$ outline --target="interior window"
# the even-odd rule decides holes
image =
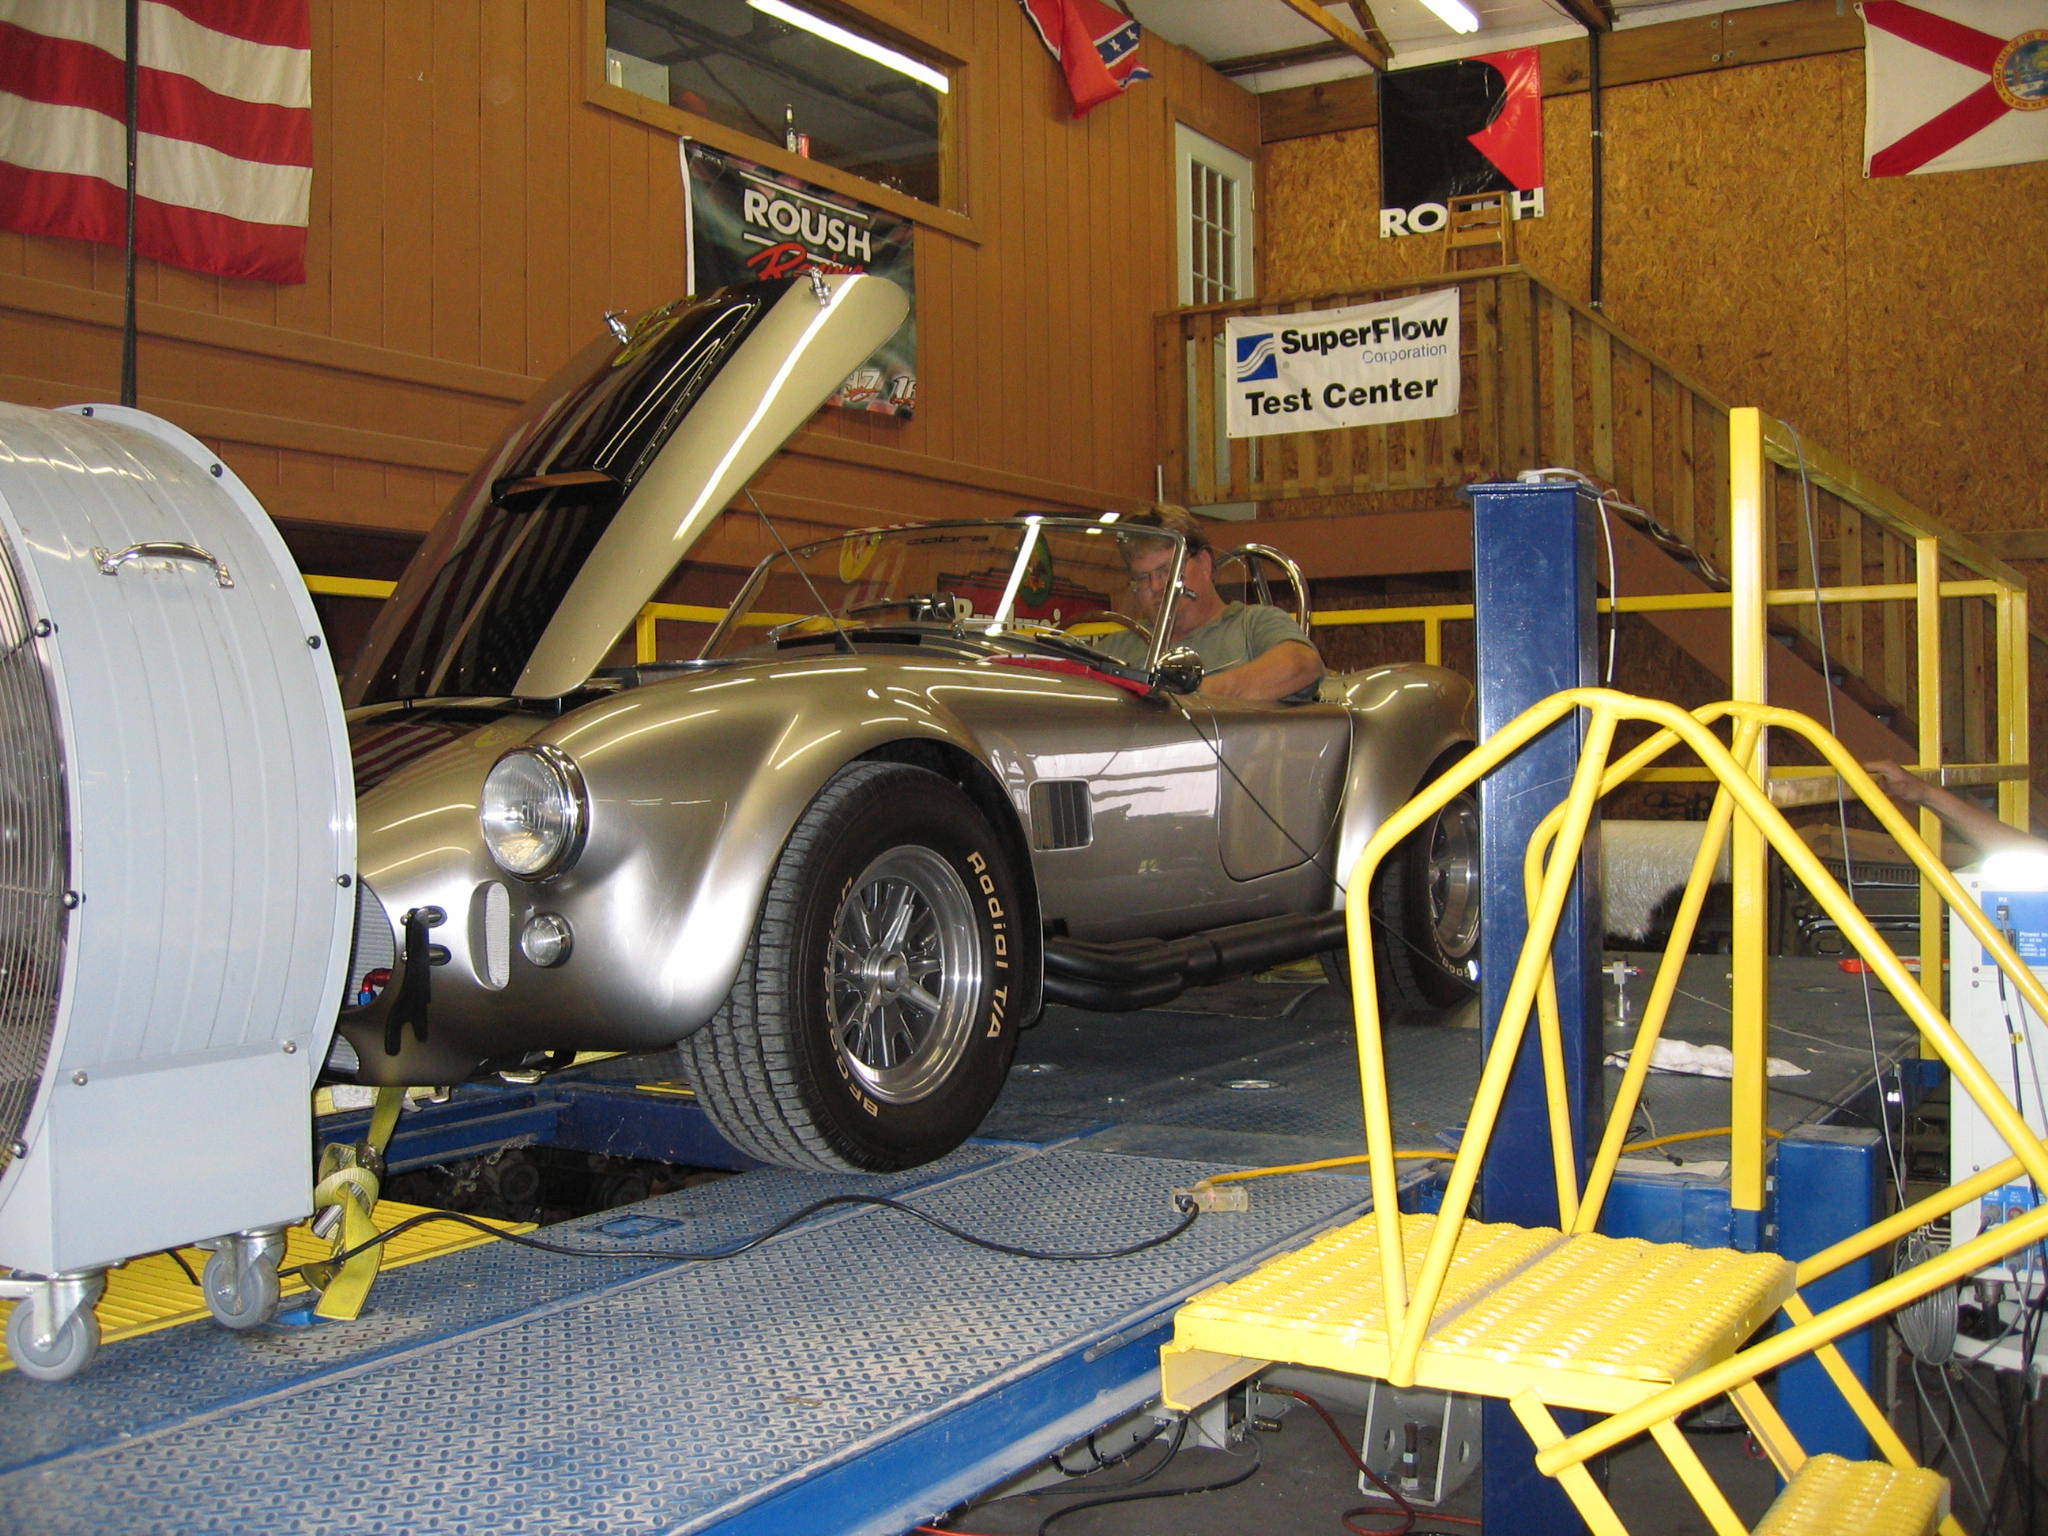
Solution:
[[[952,85],[948,72],[854,16],[805,0],[606,0],[606,81],[929,203],[942,204],[941,152],[942,100]]]

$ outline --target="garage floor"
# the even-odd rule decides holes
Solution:
[[[1110,1262],[1051,1263],[975,1250],[903,1213],[869,1206],[822,1209],[785,1236],[720,1264],[649,1256],[732,1244],[833,1193],[884,1193],[961,1228],[1022,1247],[1071,1251],[1121,1247],[1169,1226],[1169,1191],[1209,1172],[1352,1153],[1360,1136],[1348,1008],[1329,989],[1305,981],[1240,983],[1120,1019],[1056,1010],[1023,1040],[1017,1072],[984,1138],[932,1168],[880,1181],[760,1172],[692,1187],[542,1233],[598,1260],[490,1246],[385,1275],[360,1323],[226,1333],[206,1323],[112,1345],[82,1378],[53,1386],[0,1375],[0,1528],[57,1532],[354,1531],[475,1532],[895,1531],[964,1504],[1149,1399],[1148,1371],[1179,1299],[1364,1207],[1364,1182],[1341,1174],[1297,1175],[1261,1183],[1249,1213],[1205,1218],[1177,1241]],[[1279,1432],[1254,1438],[1271,1469],[1233,1492],[1120,1505],[1060,1518],[1054,1531],[1333,1531],[1355,1498],[1334,1437],[1296,1404]],[[1773,1103],[1779,1129],[1820,1118],[1870,1084],[1874,1050],[1861,991],[1825,962],[1783,962],[1774,969],[1779,1054],[1813,1069]],[[1477,1070],[1478,1033],[1434,1021],[1390,1029],[1397,1101],[1420,1146],[1461,1120]],[[1726,1085],[1658,1078],[1648,1108],[1660,1133],[1725,1123]],[[1671,1035],[1704,1043],[1726,1034],[1713,1002],[1723,963],[1703,956]],[[1043,1495],[958,1516],[959,1531],[1034,1531],[1061,1499]],[[1700,1141],[1641,1177],[1711,1185],[1726,1149]],[[1248,1463],[1189,1448],[1153,1482],[1208,1481]],[[1879,1060],[1904,1048],[1905,1020],[1880,996],[1871,1014]],[[1355,1436],[1344,1383],[1331,1384],[1332,1410]],[[1743,1460],[1740,1435],[1719,1435],[1707,1452]],[[1164,1446],[1098,1478],[1142,1473]],[[1762,1465],[1736,1469],[1768,1490]]]

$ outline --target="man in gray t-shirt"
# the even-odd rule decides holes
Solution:
[[[1157,503],[1123,521],[1133,525],[1167,528],[1182,533],[1186,546],[1177,601],[1168,606],[1166,585],[1172,566],[1172,548],[1164,541],[1147,540],[1129,550],[1130,588],[1135,616],[1156,627],[1163,611],[1170,612],[1168,646],[1193,648],[1205,666],[1202,694],[1253,700],[1312,700],[1324,669],[1312,642],[1286,613],[1273,607],[1224,601],[1214,586],[1213,551],[1201,526],[1182,508]],[[1105,635],[1094,644],[1117,659],[1136,666],[1146,659],[1145,641],[1133,632]]]

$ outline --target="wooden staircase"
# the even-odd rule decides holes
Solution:
[[[1591,1459],[1645,1434],[1659,1446],[1718,1536],[1747,1529],[1677,1428],[1681,1414],[1726,1394],[1787,1483],[1755,1532],[1956,1533],[1945,1480],[1919,1467],[1843,1360],[1834,1341],[2048,1236],[2048,1205],[1929,1258],[1815,1315],[1800,1290],[2020,1176],[2048,1186],[2048,1150],[1907,969],[1744,769],[1764,729],[1799,735],[1876,815],[2041,1018],[2048,1018],[2048,993],[1849,752],[1810,719],[1779,707],[1728,703],[1691,712],[1597,688],[1561,693],[1525,712],[1386,823],[1366,847],[1347,889],[1368,892],[1376,865],[1417,827],[1525,744],[1575,710],[1588,711],[1587,746],[1568,795],[1531,841],[1525,873],[1531,920],[1438,1214],[1401,1214],[1365,901],[1349,905],[1349,949],[1375,1212],[1183,1305],[1161,1362],[1167,1404],[1188,1410],[1275,1362],[1508,1401],[1537,1446],[1536,1468],[1557,1480],[1599,1536],[1623,1536],[1628,1528],[1586,1467]],[[1796,1266],[1778,1255],[1604,1237],[1599,1219],[1721,845],[1739,823],[1758,831],[1805,885],[1918,1027],[1924,1047],[1979,1104],[2013,1152],[2004,1163],[1927,1198]],[[1715,808],[1589,1177],[1581,1188],[1564,1095],[1560,1021],[1549,955],[1598,799],[1666,752],[1693,752],[1717,780]],[[1470,1201],[1513,1066],[1532,1023],[1539,1033],[1562,1226],[1536,1229],[1471,1220]],[[1863,1463],[1806,1454],[1758,1381],[1805,1355],[1817,1356],[1871,1437],[1881,1458]],[[1761,1079],[1763,1042],[1737,1031],[1734,1095]],[[1646,721],[1652,738],[1609,762],[1616,726]],[[1554,1415],[1561,1408],[1597,1416],[1568,1436]],[[1708,729],[1725,718],[1734,728],[1729,746]]]
[[[1346,526],[1349,564],[1308,569],[1311,577],[1367,577],[1385,540],[1368,531],[1373,519],[1455,518],[1461,488],[1551,466],[1578,472],[1612,494],[1616,595],[1648,625],[1739,693],[1727,660],[1728,615],[1700,603],[1735,570],[1746,518],[1752,519],[1767,624],[1786,645],[1772,647],[1769,686],[1773,699],[1824,718],[1832,680],[1840,729],[1864,755],[1995,771],[2005,818],[2023,822],[2029,810],[2025,675],[2036,648],[2048,655],[2048,634],[2032,630],[2021,573],[1788,425],[1765,415],[1753,449],[1739,443],[1735,407],[1530,271],[1502,244],[1499,265],[1394,283],[1174,310],[1157,321],[1160,454],[1167,496],[1191,505],[1258,502],[1264,539],[1296,554],[1290,527]],[[1464,383],[1456,416],[1229,441],[1223,436],[1214,371],[1187,360],[1220,356],[1225,326],[1236,317],[1275,317],[1412,296],[1453,285],[1459,292]],[[1495,237],[1482,196],[1445,256],[1464,258]],[[1320,627],[1370,622],[1369,610],[1333,610],[1319,616]],[[1745,455],[1757,480],[1749,508],[1737,505]],[[1442,537],[1444,570],[1459,569],[1456,540]],[[2048,799],[2031,808],[2048,820]]]

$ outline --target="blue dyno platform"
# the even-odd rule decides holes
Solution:
[[[626,1249],[707,1250],[744,1239],[831,1193],[885,1194],[974,1233],[1018,1246],[1072,1251],[1120,1247],[1171,1225],[1170,1191],[1212,1172],[1355,1153],[1362,1137],[1349,1005],[1330,988],[1243,983],[1121,1018],[1054,1010],[1028,1035],[988,1136],[931,1168],[871,1179],[758,1171],[681,1190],[540,1234],[607,1257],[559,1257],[498,1243],[385,1273],[358,1323],[230,1333],[204,1322],[110,1345],[80,1378],[56,1385],[0,1374],[0,1532],[159,1533],[788,1533],[904,1532],[1157,1395],[1157,1352],[1180,1300],[1367,1208],[1364,1179],[1322,1172],[1257,1182],[1248,1213],[1204,1217],[1180,1240],[1123,1260],[1063,1265],[990,1254],[888,1209],[835,1208],[744,1256],[711,1265],[621,1256]],[[1869,1087],[1874,1065],[1863,1000],[1827,964],[1774,967],[1775,1013],[1800,1021],[1773,1049],[1813,1069],[1796,1098],[1773,1098],[1774,1128],[1814,1123]],[[1390,1076],[1407,1146],[1447,1145],[1477,1082],[1479,1032],[1433,1020],[1389,1024]],[[1696,1142],[1687,1163],[1627,1174],[1619,1201],[1646,1235],[1712,1241],[1728,1222],[1715,1142]],[[1653,1078],[1648,1102],[1662,1131],[1724,1124],[1726,1084]],[[1902,1014],[1878,1007],[1879,1056],[1893,1061],[1910,1037]],[[1725,1017],[1709,1009],[1673,1019],[1672,1036],[1710,1042]],[[541,1137],[521,1090],[506,1091],[511,1135]],[[1697,956],[1704,994],[1726,962]]]
[[[232,1336],[203,1323],[110,1346],[84,1376],[60,1385],[0,1379],[0,1530],[47,1532],[479,1532],[902,1531],[1156,1394],[1156,1355],[1175,1304],[1199,1287],[1360,1207],[1363,1183],[1329,1176],[1287,1180],[1247,1214],[1204,1219],[1182,1240],[1126,1259],[1081,1265],[1014,1259],[969,1247],[902,1214],[872,1207],[835,1210],[744,1256],[715,1264],[569,1259],[496,1244],[383,1275],[362,1323]],[[1170,1190],[1216,1167],[1069,1149],[978,1145],[912,1177],[861,1181],[767,1171],[676,1192],[628,1209],[654,1221],[623,1223],[618,1212],[549,1229],[548,1236],[597,1251],[630,1247],[710,1248],[746,1237],[827,1193],[890,1193],[946,1221],[1011,1244],[1070,1250],[1116,1248],[1171,1224]]]

